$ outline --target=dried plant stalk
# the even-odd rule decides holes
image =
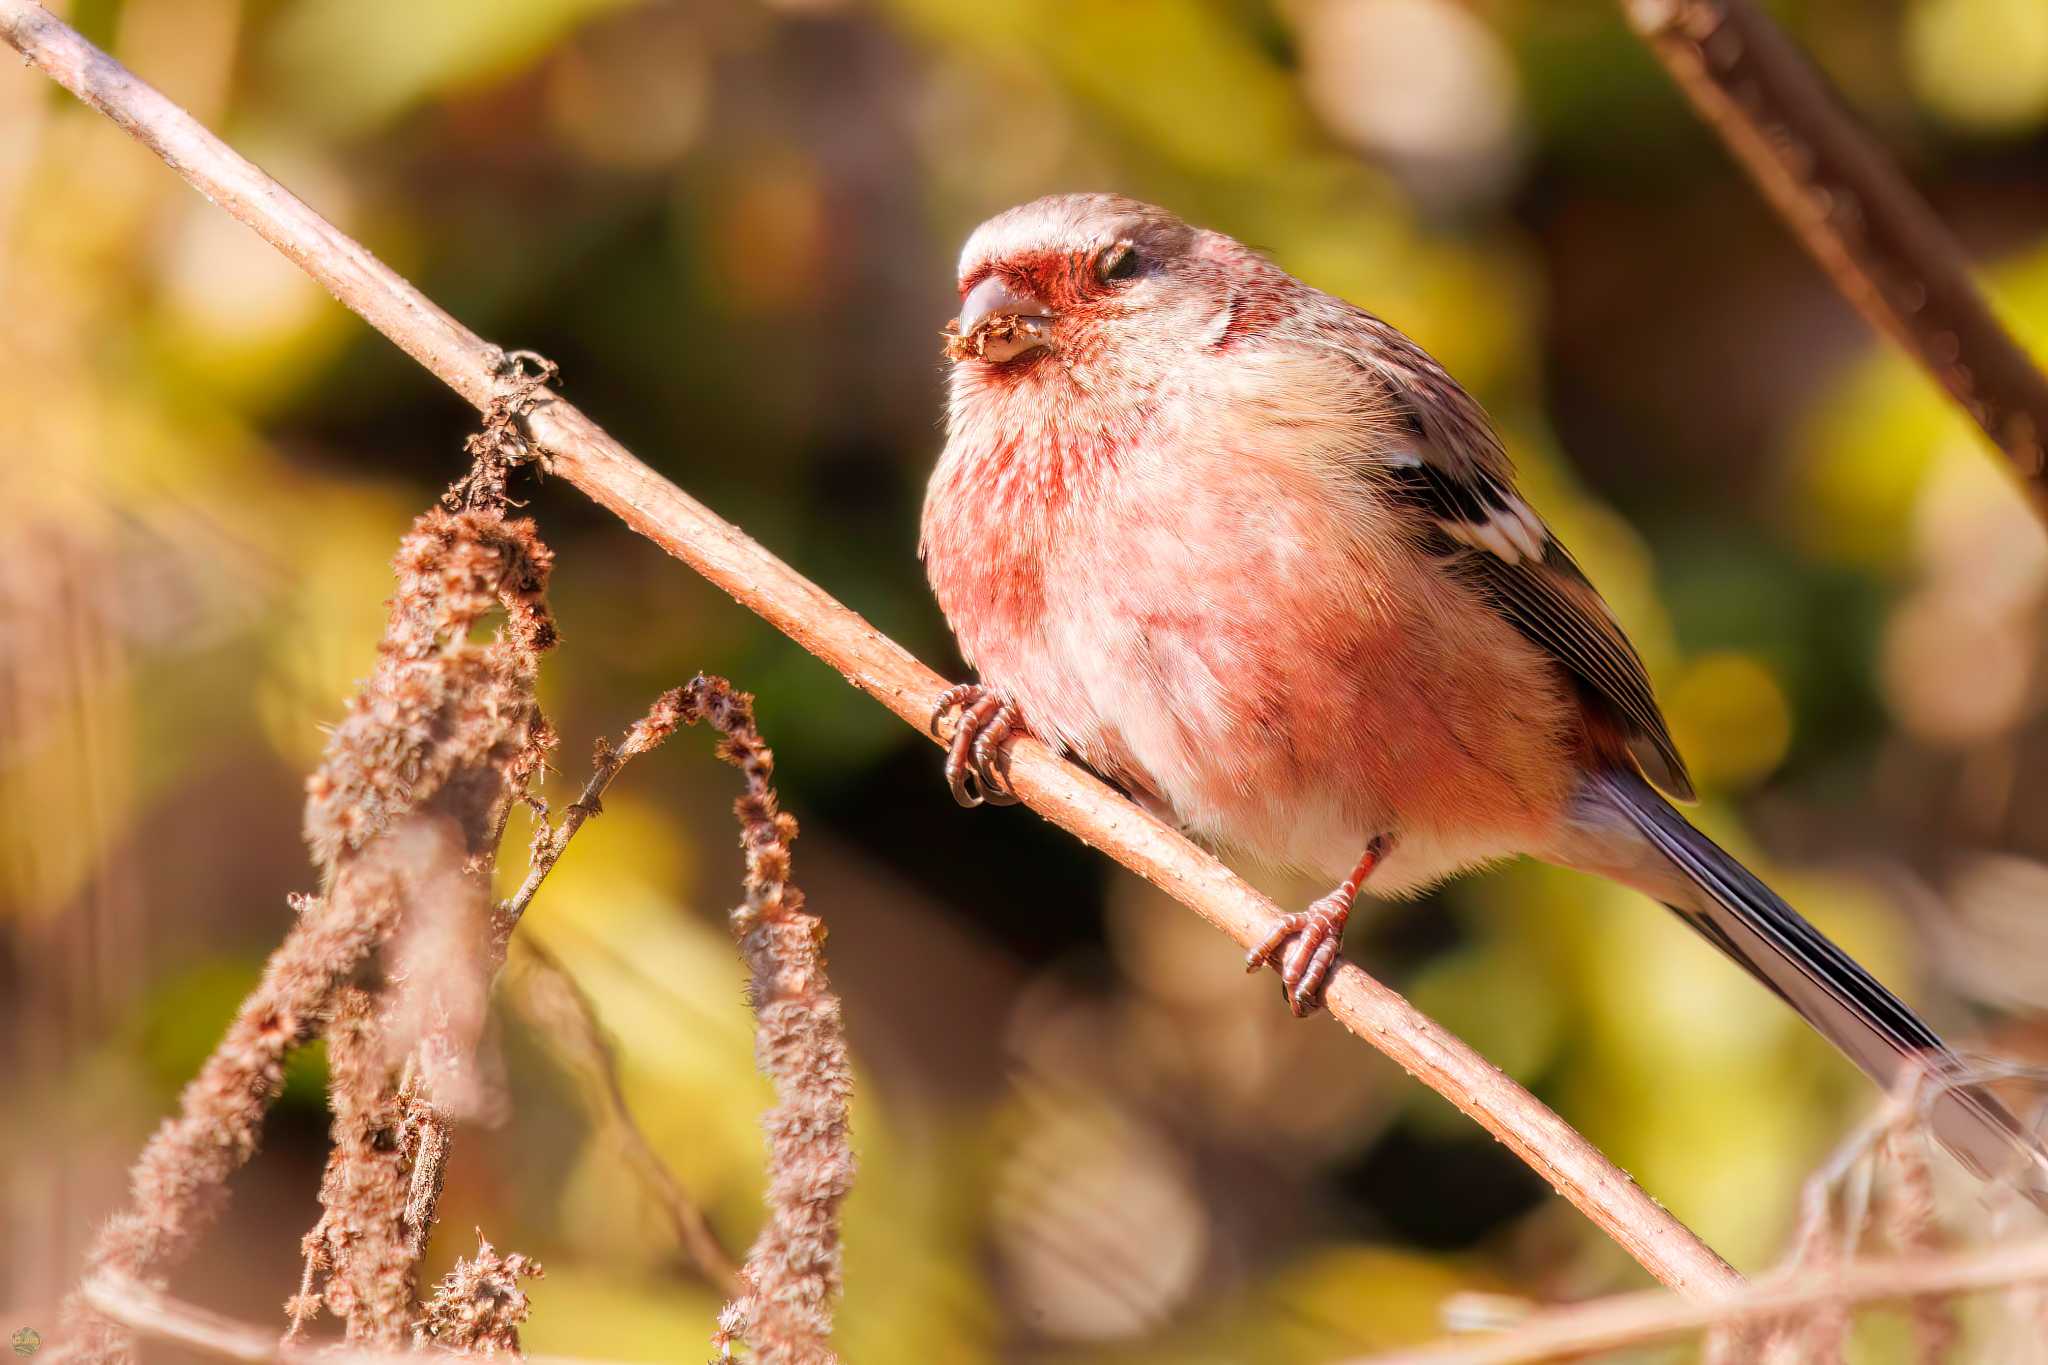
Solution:
[[[326,891],[308,902],[225,1037],[181,1098],[181,1111],[148,1143],[132,1174],[133,1209],[109,1221],[88,1256],[88,1274],[157,1286],[225,1202],[225,1179],[255,1153],[263,1113],[278,1094],[287,1054],[324,1029],[332,1029],[336,1149],[322,1190],[324,1217],[309,1238],[307,1283],[289,1309],[294,1333],[312,1312],[314,1278],[328,1273],[327,1302],[345,1317],[351,1342],[399,1345],[413,1308],[413,1274],[425,1239],[406,1225],[412,1153],[403,1141],[408,1115],[394,1080],[402,1058],[426,1058],[415,1094],[421,1107],[457,1085],[481,1024],[489,941],[485,901],[490,857],[507,808],[537,774],[553,738],[532,697],[538,657],[556,638],[543,598],[551,558],[529,524],[480,508],[425,513],[401,542],[391,613],[374,672],[331,737],[323,764],[309,779],[305,831]],[[63,1358],[96,1362],[126,1360],[131,1341],[117,1325],[78,1302]],[[355,984],[380,948],[396,939],[399,986],[380,1001]],[[469,633],[493,610],[503,610],[507,626],[488,644],[471,644]],[[437,1109],[420,1107],[412,1130],[440,1121]]]
[[[402,541],[394,564],[397,585],[376,666],[331,736],[322,766],[309,780],[304,832],[317,864],[330,868],[410,812],[440,796],[442,807],[461,821],[464,844],[473,855],[489,854],[505,807],[538,773],[554,740],[532,697],[539,658],[558,638],[544,599],[553,557],[529,522],[490,508],[454,512],[438,507],[420,516]],[[489,645],[468,644],[468,633],[500,609],[506,626]]]
[[[744,774],[745,788],[735,804],[745,856],[745,902],[732,913],[733,927],[752,975],[748,994],[757,1014],[756,1061],[774,1083],[778,1102],[766,1118],[769,1148],[769,1218],[740,1272],[746,1290],[725,1309],[717,1341],[744,1340],[765,1365],[822,1365],[835,1359],[829,1347],[833,1308],[842,1282],[839,1211],[855,1174],[847,1123],[853,1082],[838,1000],[829,987],[822,950],[826,930],[821,920],[805,911],[803,893],[790,882],[790,842],[798,832],[793,818],[781,810],[773,784],[773,755],[755,727],[751,698],[720,678],[699,676],[677,695],[678,714],[690,724],[703,719],[722,734],[718,755]]]
[[[1883,1206],[1885,1235],[1897,1251],[1910,1255],[1940,1251],[1941,1240],[1936,1213],[1936,1200],[1926,1135],[1902,1124],[1888,1133],[1883,1152],[1895,1176]],[[1942,1365],[1961,1338],[1961,1328],[1952,1303],[1941,1295],[1925,1294],[1907,1299],[1917,1365]]]
[[[648,712],[630,728],[617,747],[601,739],[595,749],[592,774],[577,801],[568,806],[560,825],[542,829],[535,839],[527,874],[517,892],[497,911],[495,937],[502,948],[540,887],[582,824],[602,809],[602,796],[627,762],[661,745],[679,726],[682,689],[672,689],[656,699]]]
[[[374,996],[359,987],[345,989],[327,1035],[333,1111],[333,1147],[319,1194],[324,1214],[303,1241],[307,1263],[325,1272],[325,1306],[345,1323],[345,1341],[354,1346],[389,1349],[402,1345],[416,1309],[414,1272],[417,1262],[405,1224],[411,1167],[397,1135],[403,1121],[403,1106],[392,1082]],[[304,1319],[294,1313],[294,1332]]]
[[[1822,1296],[1807,1303],[1802,1313],[1779,1321],[1770,1344],[1796,1353],[1796,1359],[1816,1365],[1842,1365],[1853,1326],[1850,1303],[1840,1297]],[[1830,1218],[1824,1216],[1817,1221],[1808,1218],[1794,1247],[1795,1279],[1824,1285],[1839,1277],[1848,1252]],[[1725,1326],[1714,1335],[1722,1341],[1735,1339]],[[1738,1351],[1729,1351],[1726,1358],[1733,1365],[1744,1359]]]
[[[337,992],[396,927],[400,906],[399,875],[379,860],[367,859],[320,898],[298,901],[299,920],[272,954],[257,986],[245,1000],[225,1036],[180,1096],[180,1113],[164,1123],[146,1145],[131,1173],[131,1207],[105,1224],[87,1255],[87,1278],[107,1276],[161,1290],[165,1272],[183,1260],[226,1203],[225,1181],[256,1151],[263,1116],[282,1088],[285,1058],[319,1030]],[[73,1326],[50,1358],[95,1362],[124,1359],[130,1347],[129,1335],[76,1296],[66,1310]]]
[[[322,1275],[327,1307],[343,1319],[350,1344],[396,1348],[415,1317],[417,1267],[430,1234],[455,1116],[476,1114],[485,1102],[475,1063],[490,981],[500,960],[490,922],[489,879],[508,809],[527,794],[555,740],[533,696],[540,655],[557,640],[544,595],[553,559],[528,520],[507,518],[498,506],[428,510],[402,540],[395,562],[397,584],[375,667],[330,739],[322,766],[309,781],[305,836],[317,856],[343,867],[361,848],[407,850],[406,900],[386,985],[375,996],[355,992],[330,1037],[335,1144],[321,1191],[322,1217],[306,1238],[307,1277],[290,1310],[292,1334],[302,1329]],[[474,629],[501,610],[505,625],[485,644],[471,643]]]

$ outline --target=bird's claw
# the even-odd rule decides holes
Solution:
[[[1382,832],[1371,839],[1349,876],[1334,891],[1311,904],[1306,910],[1283,916],[1260,944],[1247,953],[1246,970],[1250,974],[1271,961],[1281,975],[1284,997],[1296,1017],[1305,1017],[1318,1007],[1323,988],[1335,964],[1346,922],[1359,890],[1392,849],[1392,835]]]
[[[1246,955],[1246,971],[1252,974],[1271,962],[1281,975],[1284,996],[1295,1017],[1305,1017],[1319,1006],[1322,989],[1333,968],[1349,912],[1348,900],[1335,892],[1311,904],[1306,910],[1285,915],[1261,942]]]
[[[927,733],[935,739],[940,738],[941,725],[948,713],[958,708],[963,709],[985,691],[980,684],[964,683],[951,686],[941,693],[934,705],[927,724]]]
[[[956,801],[964,807],[1017,804],[1018,798],[1010,791],[1004,771],[1004,744],[1022,729],[1021,718],[1015,706],[981,684],[971,683],[950,687],[937,701],[928,727],[936,738],[945,715],[957,709],[959,713],[948,749],[944,769],[948,785]]]

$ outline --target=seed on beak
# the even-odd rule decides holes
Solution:
[[[949,340],[946,355],[955,360],[973,358],[1001,364],[1037,348],[1051,347],[1051,313],[1039,299],[1013,289],[1001,277],[992,275],[975,286],[963,300],[960,316],[946,329]]]

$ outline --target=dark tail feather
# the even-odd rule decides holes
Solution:
[[[1903,1003],[1737,861],[1689,823],[1647,783],[1633,773],[1609,773],[1596,780],[1598,789],[1684,880],[1677,897],[1672,882],[1646,887],[1706,938],[1786,1002],[1884,1088],[1891,1090],[1911,1068],[1923,1068],[1936,1080],[1965,1073],[1967,1066]],[[1972,1172],[1986,1179],[2011,1179],[2035,1203],[2048,1212],[2048,1152],[1995,1097],[1976,1084],[1942,1090],[1928,1111],[1932,1133]]]

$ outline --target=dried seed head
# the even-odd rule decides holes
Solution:
[[[489,507],[459,511],[436,508],[418,518],[395,557],[397,588],[374,672],[330,738],[323,766],[308,780],[305,834],[319,864],[331,870],[337,859],[357,850],[466,772],[484,775],[482,808],[464,815],[471,844],[480,849],[494,830],[507,792],[523,795],[555,739],[532,698],[538,656],[558,640],[544,595],[553,557],[530,523]],[[490,643],[472,643],[470,633],[494,611],[502,611],[504,624]]]

